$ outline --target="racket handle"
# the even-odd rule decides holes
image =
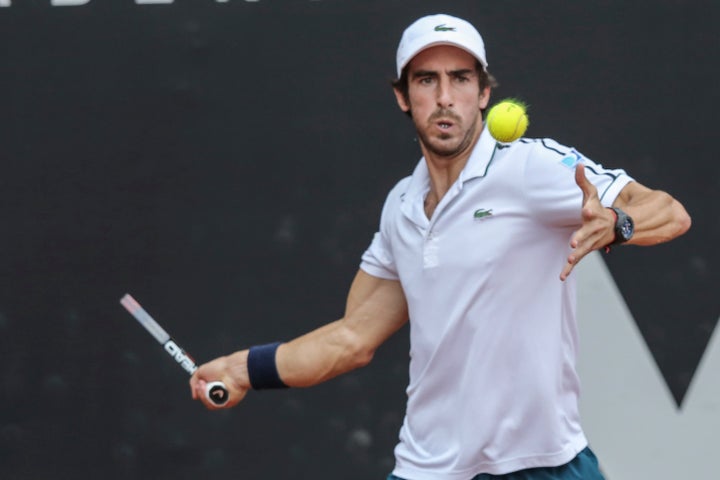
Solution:
[[[211,401],[214,405],[219,406],[224,406],[228,402],[229,398],[229,394],[228,390],[226,386],[223,382],[219,381],[215,381],[207,383],[206,388],[205,394],[207,399]]]

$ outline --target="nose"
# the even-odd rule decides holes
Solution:
[[[450,79],[446,76],[442,76],[438,82],[437,93],[437,98],[436,100],[439,107],[447,108],[453,106],[453,99],[451,89]]]

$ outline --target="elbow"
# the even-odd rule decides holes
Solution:
[[[371,363],[375,353],[375,349],[370,347],[361,345],[357,345],[354,350],[351,363],[353,369],[361,368],[366,366]]]
[[[675,219],[674,223],[676,228],[674,237],[680,236],[686,233],[690,228],[692,224],[692,220],[690,216],[684,207],[678,201],[674,200],[673,203],[673,210]]]
[[[679,222],[678,231],[678,236],[685,234],[690,229],[692,222],[691,218],[690,216],[686,214],[683,219]]]
[[[342,335],[342,341],[344,345],[345,357],[345,362],[347,370],[352,370],[366,366],[371,362],[375,354],[376,348],[368,343],[361,335],[349,329],[345,328]]]
[[[689,215],[681,204],[675,200],[672,200],[671,211],[671,217],[666,224],[665,228],[660,231],[653,241],[649,242],[648,245],[665,243],[675,239],[685,234],[690,229],[692,222],[690,215]]]
[[[364,367],[371,363],[374,356],[374,351],[366,351],[359,353],[355,358],[354,368],[356,369]]]
[[[690,215],[688,214],[683,205],[668,194],[663,192],[665,203],[657,206],[658,210],[662,211],[662,215],[658,215],[658,221],[653,227],[649,227],[650,233],[645,236],[640,235],[635,244],[640,245],[655,245],[665,243],[683,235],[690,229],[692,222]]]

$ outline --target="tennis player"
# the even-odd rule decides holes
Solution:
[[[626,244],[653,245],[673,239],[687,231],[691,221],[683,206],[667,193],[645,187],[620,169],[606,169],[575,150],[549,139],[522,139],[506,145],[495,141],[484,127],[483,116],[493,87],[482,37],[469,22],[446,15],[431,15],[415,21],[404,32],[397,53],[397,80],[394,86],[398,107],[412,118],[423,155],[411,175],[399,181],[387,197],[376,233],[364,255],[349,291],[344,317],[292,341],[256,346],[214,360],[200,367],[191,380],[192,395],[210,409],[215,409],[202,392],[207,381],[224,381],[230,389],[230,407],[239,403],[250,389],[312,386],[369,363],[378,347],[409,320],[411,324],[409,379],[406,413],[395,450],[396,465],[388,480],[480,480],[603,479],[582,429],[578,410],[579,384],[576,368],[577,334],[574,266],[590,252]]]

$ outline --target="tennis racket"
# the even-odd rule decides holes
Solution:
[[[191,376],[198,368],[194,361],[146,311],[130,294],[126,294],[121,298],[120,302],[132,316],[162,345],[164,350]],[[226,404],[229,398],[228,390],[225,384],[219,381],[207,382],[205,394],[209,401],[218,406],[222,406]]]

